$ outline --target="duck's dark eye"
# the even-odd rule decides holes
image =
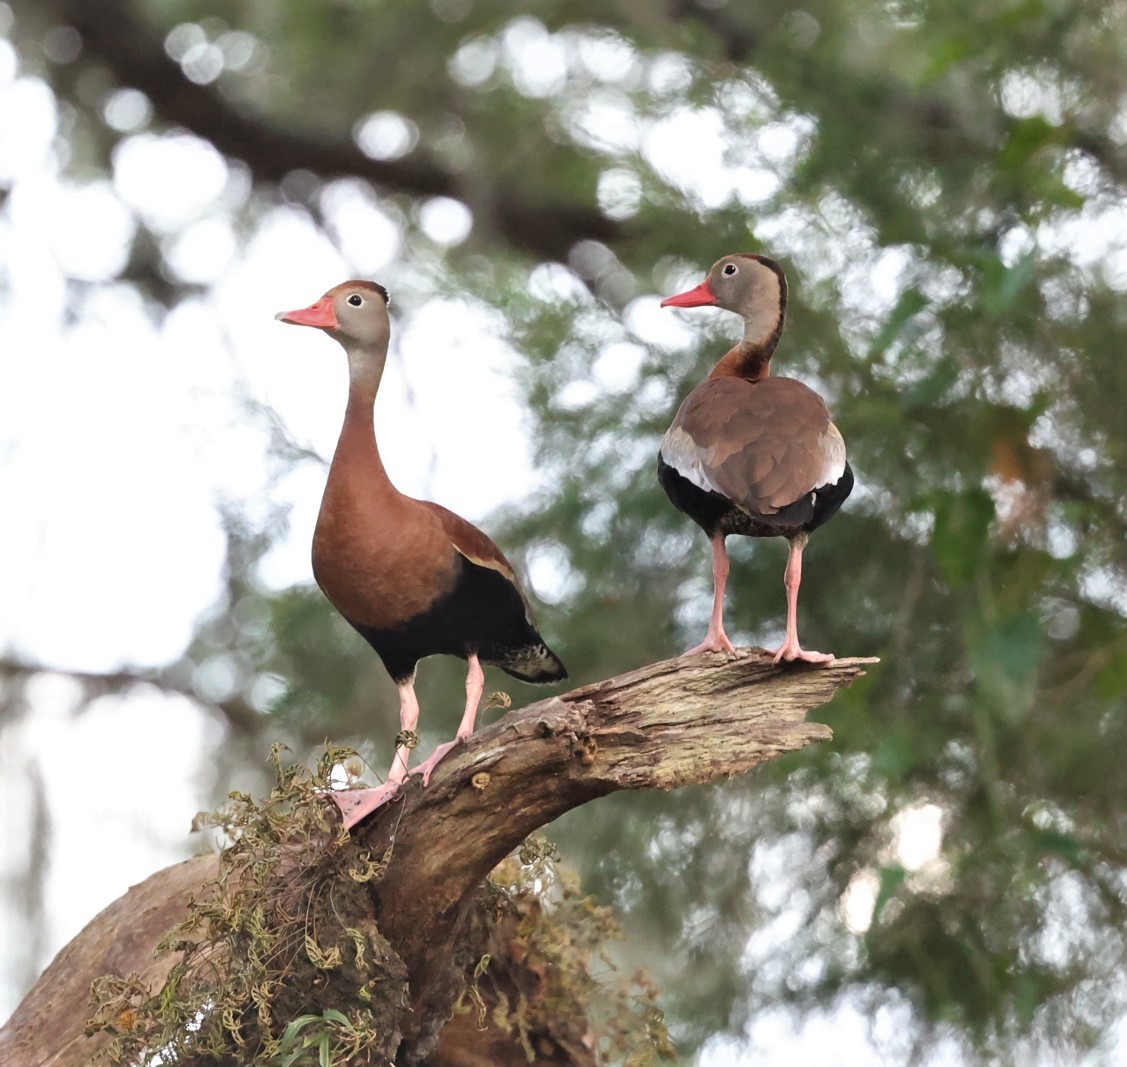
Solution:
[[[726,276],[731,276],[737,273],[737,268],[733,263],[729,263],[722,269],[722,274]]]
[[[357,307],[361,306],[362,302],[362,297],[358,294],[353,293],[347,299],[347,303],[352,306]]]

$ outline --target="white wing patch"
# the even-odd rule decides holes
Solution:
[[[708,451],[700,447],[687,432],[678,426],[673,426],[668,430],[661,443],[660,454],[664,462],[697,487],[707,492],[724,493],[709,479],[705,466],[710,457]]]
[[[843,476],[846,463],[846,448],[841,433],[833,423],[829,422],[827,428],[819,439],[819,447],[823,460],[823,465],[814,489],[834,484]]]

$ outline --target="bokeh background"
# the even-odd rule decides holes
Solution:
[[[7,0],[0,11],[0,1018],[83,923],[130,884],[194,849],[189,820],[234,788],[260,789],[269,743],[284,739],[303,758],[327,737],[357,743],[376,769],[386,767],[395,728],[394,690],[376,659],[312,587],[307,547],[347,388],[342,353],[325,338],[272,321],[349,276],[374,277],[393,290],[395,339],[376,417],[387,463],[401,490],[435,498],[488,528],[529,579],[545,634],[583,683],[695,644],[706,625],[711,587],[705,538],[667,504],[654,480],[655,447],[678,402],[740,331],[721,311],[660,312],[659,298],[693,284],[722,253],[758,249],[782,261],[791,280],[790,322],[774,363],[826,395],[847,440],[859,488],[810,546],[800,609],[804,641],[842,654],[881,655],[882,665],[822,712],[836,739],[714,788],[600,800],[549,829],[588,890],[616,908],[627,933],[622,965],[649,967],[685,1058],[704,1064],[1101,1064],[1127,1059],[1127,413],[1127,5],[1120,0],[764,0],[540,0],[520,8],[490,0]],[[734,544],[727,619],[737,642],[769,644],[782,638],[784,543]],[[420,673],[426,746],[451,735],[461,710],[461,664],[431,660]],[[522,703],[534,693],[498,674],[488,679]]]

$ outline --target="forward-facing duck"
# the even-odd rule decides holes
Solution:
[[[662,301],[662,307],[717,306],[742,316],[745,337],[722,358],[702,384],[686,397],[660,446],[658,478],[673,504],[702,527],[711,540],[715,598],[706,640],[689,651],[735,651],[723,625],[724,592],[730,566],[724,539],[733,534],[755,537],[783,536],[790,542],[785,580],[787,607],[786,637],[773,660],[829,662],[834,655],[802,649],[798,638],[797,603],[802,574],[802,554],[811,533],[837,512],[855,484],[843,441],[822,397],[798,380],[770,376],[770,362],[784,327],[788,286],[780,265],[765,256],[738,252],[715,262],[704,282],[693,289]]]

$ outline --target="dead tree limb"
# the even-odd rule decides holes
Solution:
[[[832,736],[829,726],[805,722],[805,715],[863,674],[869,659],[842,659],[826,667],[774,666],[763,650],[750,650],[733,660],[715,654],[665,661],[510,712],[442,764],[426,790],[414,778],[399,799],[378,811],[357,831],[376,855],[393,843],[393,861],[373,892],[374,918],[407,967],[413,1004],[403,1020],[402,1062],[421,1062],[434,1049],[450,1011],[457,980],[451,969],[451,954],[471,896],[493,867],[537,828],[596,797],[621,789],[671,789],[741,774],[783,753]],[[100,974],[137,972],[157,987],[172,961],[153,958],[153,947],[182,915],[189,892],[214,876],[215,858],[207,855],[158,872],[104,910],[58,955],[0,1033],[0,1061],[11,1067],[77,1067],[88,1062],[94,1041],[82,1037],[89,983]]]

